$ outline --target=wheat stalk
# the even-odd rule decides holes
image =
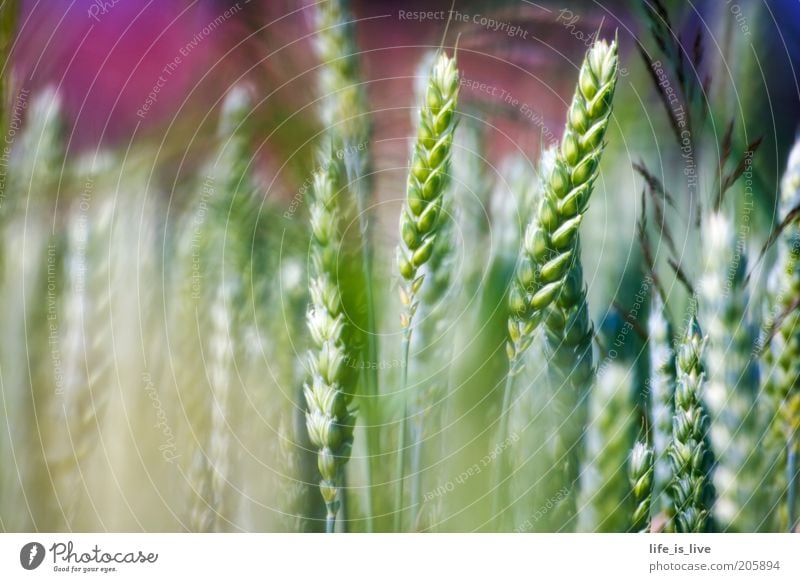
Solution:
[[[420,109],[417,138],[413,149],[407,183],[406,196],[400,219],[400,243],[397,250],[398,269],[401,276],[400,295],[402,305],[401,324],[403,331],[401,373],[401,390],[404,403],[400,429],[400,445],[398,451],[398,483],[395,502],[395,529],[402,527],[402,513],[408,402],[405,392],[408,378],[409,351],[414,316],[419,306],[418,296],[426,274],[418,272],[431,260],[441,228],[445,193],[449,179],[449,165],[453,140],[457,122],[456,109],[459,88],[456,61],[442,52],[436,60],[430,73],[424,103]]]
[[[320,70],[319,85],[322,101],[320,118],[348,179],[348,188],[357,205],[357,221],[359,226],[362,274],[364,278],[365,323],[364,358],[368,364],[363,370],[365,380],[364,384],[363,417],[366,424],[368,457],[365,464],[367,478],[366,497],[367,530],[372,532],[373,506],[373,465],[380,452],[380,421],[377,415],[378,373],[378,333],[373,285],[372,247],[370,241],[367,195],[371,189],[372,183],[368,142],[371,136],[366,95],[358,75],[358,61],[355,29],[349,1],[345,0],[327,0],[317,4],[315,12],[317,34],[315,38],[316,53],[323,64]]]
[[[201,532],[210,532],[221,531],[223,517],[226,511],[225,487],[230,473],[229,452],[230,447],[229,438],[230,429],[228,423],[230,392],[230,378],[233,361],[233,349],[231,333],[230,297],[224,286],[220,285],[217,291],[217,295],[210,307],[210,325],[207,356],[208,376],[211,393],[208,406],[209,410],[208,437],[205,451],[198,454],[195,470],[195,480],[200,486],[190,517],[190,531]]]
[[[653,508],[657,511],[666,509],[669,503],[665,490],[672,479],[672,471],[667,453],[672,434],[672,420],[674,412],[674,406],[676,375],[672,326],[668,318],[663,300],[657,291],[652,297],[648,322],[648,338],[650,371],[649,382],[650,394],[649,398],[651,427],[654,456]]]
[[[446,387],[449,380],[449,368],[446,364],[452,357],[452,345],[448,340],[448,324],[452,322],[450,305],[445,309],[444,299],[454,285],[455,251],[454,241],[456,220],[451,196],[445,199],[441,220],[432,255],[426,266],[426,276],[420,292],[420,307],[418,312],[421,319],[413,338],[415,357],[414,362],[420,369],[424,384],[412,398],[412,420],[410,428],[411,473],[410,504],[412,515],[418,516],[413,521],[418,522],[422,481],[423,440],[426,427],[432,429],[441,426],[442,402],[446,395]]]
[[[705,378],[703,355],[706,340],[703,336],[696,319],[692,317],[685,336],[677,351],[676,359],[677,381],[675,396],[675,414],[673,420],[673,434],[669,450],[673,471],[673,479],[670,485],[672,528],[678,532],[703,532],[711,529],[711,514],[715,495],[711,473],[714,461],[709,441],[709,420],[702,401],[702,394]]]
[[[58,462],[66,467],[55,474],[60,477],[55,487],[64,501],[68,526],[75,530],[75,522],[85,513],[81,505],[81,491],[87,491],[87,462],[98,439],[112,381],[113,360],[107,345],[110,339],[110,309],[113,293],[108,247],[110,242],[113,205],[106,200],[95,204],[100,208],[91,215],[78,204],[71,210],[66,244],[68,251],[65,261],[66,286],[64,298],[64,355],[65,365],[63,399],[64,426],[68,434],[62,443],[70,447]],[[93,184],[97,174],[93,172],[86,178]],[[91,209],[91,202],[85,201],[86,205]]]
[[[599,162],[604,146],[603,141],[610,117],[618,67],[617,42],[598,41],[587,53],[580,71],[578,85],[573,98],[560,148],[549,174],[542,177],[545,184],[544,194],[537,210],[528,225],[509,292],[509,311],[507,351],[509,370],[504,389],[499,441],[504,442],[508,435],[508,411],[514,378],[520,371],[522,364],[521,356],[531,344],[533,333],[542,321],[550,306],[557,303],[548,320],[548,329],[552,332],[551,345],[563,345],[577,356],[579,364],[569,375],[574,375],[574,384],[584,386],[593,373],[591,358],[591,326],[587,314],[579,254],[579,227],[586,212],[594,184],[599,174]],[[502,495],[502,487],[498,487],[498,495]]]
[[[15,341],[25,348],[16,357],[25,361],[27,374],[19,378],[21,384],[18,389],[31,397],[25,424],[17,429],[27,435],[21,440],[26,444],[27,464],[22,475],[23,490],[32,529],[54,531],[64,527],[61,517],[65,515],[65,506],[53,484],[68,482],[72,477],[70,464],[62,462],[65,456],[59,453],[66,439],[55,429],[64,416],[55,395],[65,388],[62,370],[62,351],[60,332],[65,326],[63,294],[67,283],[64,263],[67,247],[67,237],[60,224],[53,224],[54,202],[44,193],[58,191],[65,160],[64,127],[61,96],[53,88],[47,88],[34,96],[28,106],[24,128],[19,140],[20,156],[9,172],[8,183],[15,195],[11,200],[13,204],[7,210],[21,229],[9,246],[20,250],[19,256],[7,257],[14,270],[13,289],[17,288],[17,279],[21,280],[20,299],[23,306],[18,333],[24,333],[23,341]],[[29,350],[34,345],[49,347],[43,350]]]
[[[348,461],[352,447],[355,412],[351,407],[353,392],[351,380],[347,376],[348,347],[346,341],[346,318],[343,308],[341,292],[337,283],[336,261],[341,244],[340,220],[341,212],[338,199],[336,165],[327,159],[314,175],[310,210],[312,238],[312,259],[310,285],[311,300],[307,320],[314,348],[309,355],[311,374],[304,391],[308,408],[306,423],[311,442],[318,450],[318,467],[321,474],[320,490],[327,507],[326,530],[333,533],[337,513],[341,505],[344,464]]]
[[[779,235],[779,254],[770,276],[770,302],[774,332],[764,353],[764,363],[766,371],[765,389],[770,401],[772,424],[772,448],[777,451],[776,478],[778,485],[780,529],[793,531],[798,521],[796,502],[799,476],[796,462],[800,437],[800,381],[800,312],[797,308],[797,302],[800,297],[800,223],[789,214],[800,204],[800,140],[790,153],[786,170],[782,179],[778,213],[779,223],[788,222]]]
[[[746,523],[745,531],[751,531],[758,526],[760,510],[751,506],[751,497],[759,487],[752,479],[756,470],[754,464],[758,457],[752,454],[751,447],[761,440],[756,423],[755,411],[757,388],[757,378],[751,356],[755,338],[747,317],[749,294],[744,286],[747,258],[736,242],[732,223],[721,211],[707,216],[703,231],[707,235],[704,250],[705,269],[698,286],[700,311],[708,337],[706,356],[708,379],[705,398],[711,420],[711,444],[719,456],[714,475],[718,497],[715,507],[715,519],[722,529]]]
[[[654,460],[654,449],[642,441],[637,441],[631,451],[629,469],[629,481],[635,506],[632,516],[632,531],[650,532],[652,498],[653,494]]]
[[[487,219],[487,207],[494,199],[490,197],[492,184],[489,177],[491,171],[488,166],[486,149],[488,141],[484,125],[473,117],[462,114],[459,118],[459,128],[454,140],[451,167],[452,182],[451,195],[455,202],[454,210],[459,237],[463,243],[460,253],[470,259],[461,261],[459,284],[466,294],[475,294],[479,289],[491,247],[488,230],[491,225]],[[494,237],[496,233],[492,232],[490,236]]]

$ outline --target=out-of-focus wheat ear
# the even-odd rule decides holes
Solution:
[[[768,449],[776,459],[774,470],[770,472],[773,482],[773,503],[778,509],[773,529],[793,531],[798,521],[797,492],[800,487],[796,458],[800,431],[800,314],[796,304],[800,299],[800,224],[797,219],[791,219],[791,213],[800,203],[800,139],[791,151],[782,181],[778,211],[778,223],[782,224],[789,220],[780,233],[778,241],[778,256],[769,278],[769,304],[767,320],[772,325],[763,350],[764,390],[768,396],[772,429],[766,441]]]
[[[653,488],[654,464],[654,453],[652,448],[643,441],[637,441],[631,452],[629,464],[629,479],[634,505],[632,517],[632,530],[645,533],[651,532],[651,512]]]
[[[667,453],[672,436],[672,420],[674,412],[674,403],[676,376],[672,325],[669,320],[663,300],[658,292],[653,293],[648,320],[648,339],[650,370],[650,381],[649,410],[654,456],[654,475],[652,509],[656,513],[666,510],[670,503],[666,493],[667,488],[672,479],[672,469]]]
[[[202,361],[196,364],[205,374],[187,373],[187,402],[195,401],[191,415],[198,426],[196,448],[189,472],[192,495],[188,512],[188,527],[191,531],[212,532],[225,530],[233,513],[227,489],[232,470],[231,437],[232,384],[238,376],[234,372],[237,353],[243,352],[242,314],[254,306],[249,268],[253,238],[251,215],[256,209],[246,120],[251,110],[251,99],[245,86],[235,86],[225,97],[221,110],[218,132],[218,147],[205,169],[205,178],[200,188],[197,212],[188,223],[181,255],[191,265],[192,273],[186,276],[188,313],[183,313],[182,333],[193,332],[190,342],[197,351],[202,355]],[[195,397],[189,399],[189,390]]]
[[[714,464],[714,457],[710,443],[710,424],[702,398],[705,381],[704,350],[706,341],[695,318],[691,318],[685,337],[677,348],[676,359],[677,382],[676,387],[672,439],[669,449],[669,455],[672,463],[673,477],[669,489],[672,504],[669,512],[671,519],[671,530],[682,533],[699,533],[713,530],[713,507],[715,500],[712,471]]]
[[[552,471],[553,492],[563,488],[570,490],[580,486],[580,493],[573,491],[555,508],[551,517],[554,528],[561,531],[578,527],[583,531],[606,532],[624,532],[629,530],[631,506],[626,468],[629,455],[634,441],[635,407],[633,399],[633,373],[626,365],[611,362],[600,370],[595,389],[590,393],[589,422],[580,418],[580,405],[576,406],[571,397],[564,398],[556,394],[553,400],[559,408],[566,406],[565,410],[554,410],[552,437],[554,447]],[[581,431],[583,425],[587,426],[585,447],[581,447]],[[568,385],[555,388],[562,391],[572,390]],[[580,448],[586,448],[585,456],[579,453]]]
[[[706,349],[707,374],[706,401],[711,421],[711,443],[718,456],[714,477],[718,497],[715,507],[715,521],[721,530],[755,531],[763,517],[763,509],[754,507],[763,474],[756,465],[763,457],[754,453],[754,447],[764,438],[756,412],[758,381],[755,364],[752,359],[756,336],[748,318],[749,293],[744,284],[748,258],[736,240],[733,223],[720,211],[708,215],[704,225],[704,270],[698,285],[700,312],[708,338]]]
[[[86,530],[98,525],[90,520],[95,508],[86,506],[87,499],[91,503],[92,492],[88,482],[91,475],[91,457],[101,449],[102,427],[111,382],[112,356],[109,346],[111,341],[109,312],[111,292],[109,249],[109,240],[112,212],[111,203],[103,200],[91,202],[96,175],[88,175],[84,181],[85,185],[69,215],[65,263],[64,315],[62,333],[64,363],[63,388],[60,394],[61,416],[58,423],[63,436],[51,452],[54,469],[54,485],[61,500],[68,529]]]
[[[200,452],[196,467],[199,472],[194,480],[198,485],[197,495],[190,517],[190,530],[197,532],[215,532],[224,530],[224,522],[227,510],[226,487],[229,478],[230,436],[231,428],[229,424],[230,390],[233,362],[233,347],[230,297],[224,285],[220,285],[215,299],[210,308],[210,326],[206,359],[207,373],[210,386],[208,436],[205,452]]]
[[[358,74],[359,65],[354,22],[348,0],[328,0],[315,6],[316,33],[314,43],[317,54],[323,65],[320,70],[319,82],[322,105],[320,109],[321,122],[334,138],[334,150],[354,145],[356,150],[346,152],[349,158],[359,160],[358,175],[362,175],[367,157],[359,154],[365,149],[357,147],[369,139],[370,132],[365,91]]]
[[[13,147],[19,147],[16,163],[10,170],[6,183],[14,195],[6,199],[11,224],[4,225],[13,232],[18,228],[19,256],[14,258],[15,269],[9,282],[11,290],[22,284],[16,307],[23,306],[19,319],[14,315],[13,341],[21,346],[21,350],[5,369],[16,367],[27,371],[18,378],[19,384],[10,390],[23,394],[20,419],[25,421],[15,428],[15,440],[25,443],[19,470],[29,523],[33,530],[60,531],[65,528],[63,504],[54,487],[55,475],[64,468],[51,463],[53,450],[57,448],[62,436],[57,429],[61,411],[58,395],[64,390],[62,341],[61,332],[64,326],[63,296],[65,285],[64,259],[66,254],[67,238],[61,224],[53,221],[55,202],[65,161],[64,132],[61,97],[54,89],[48,88],[32,96],[28,94],[23,100],[27,107],[24,127]],[[31,346],[46,346],[32,350]]]

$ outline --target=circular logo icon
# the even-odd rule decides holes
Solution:
[[[40,566],[45,557],[45,549],[43,545],[37,542],[30,542],[23,546],[20,552],[20,562],[23,568],[27,570],[33,570]]]

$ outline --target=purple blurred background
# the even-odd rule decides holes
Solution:
[[[17,85],[35,89],[53,84],[62,92],[71,133],[69,149],[73,153],[97,145],[125,147],[134,136],[154,138],[170,160],[171,152],[199,146],[213,130],[214,111],[222,95],[234,83],[246,80],[263,100],[251,116],[264,138],[263,151],[283,155],[303,150],[317,129],[313,106],[316,62],[308,39],[311,32],[308,2],[281,0],[186,0],[23,0],[12,64]],[[464,14],[481,15],[520,26],[521,32],[513,37],[472,21],[451,23],[445,43],[452,44],[458,35],[462,75],[503,89],[536,112],[545,126],[559,127],[573,80],[571,70],[587,48],[582,40],[600,28],[608,36],[618,28],[623,48],[623,66],[640,66],[633,39],[642,33],[640,2],[517,2],[456,2],[455,9]],[[448,10],[451,2],[411,0],[397,1],[354,1],[358,39],[371,106],[375,114],[376,158],[390,164],[403,162],[408,151],[391,140],[410,131],[408,108],[413,105],[413,76],[424,51],[441,43],[444,24],[443,20],[410,21],[399,18],[399,10]],[[775,0],[768,3],[745,2],[754,48],[765,79],[753,96],[757,117],[767,103],[781,123],[772,125],[777,143],[786,144],[793,136],[799,117],[797,65],[800,52],[800,3],[796,0]],[[497,156],[519,147],[535,158],[541,138],[537,126],[521,117],[519,110],[480,90],[465,90],[461,101],[466,112],[492,119],[489,151]],[[679,23],[687,29],[705,26],[716,41],[734,19],[730,2],[699,2],[691,22]],[[722,50],[710,42],[708,52]]]

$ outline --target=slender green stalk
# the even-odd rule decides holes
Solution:
[[[673,435],[669,451],[673,469],[673,478],[669,491],[672,500],[671,517],[674,531],[685,533],[697,533],[712,530],[712,511],[715,495],[711,472],[714,462],[709,435],[709,419],[702,401],[702,394],[705,377],[703,354],[705,342],[696,319],[692,318],[688,327],[686,336],[677,351],[676,361],[677,379],[675,398],[675,413],[673,421]]]
[[[356,203],[360,237],[361,268],[363,272],[366,314],[365,360],[367,364],[363,367],[364,379],[364,420],[366,424],[368,457],[365,464],[367,483],[365,490],[367,530],[372,532],[374,511],[373,488],[373,466],[381,452],[379,423],[376,414],[378,387],[378,351],[376,311],[373,283],[373,271],[366,195],[371,188],[369,149],[366,144],[370,139],[371,130],[367,115],[368,110],[365,92],[358,77],[358,62],[355,30],[348,0],[328,0],[317,4],[315,13],[317,32],[315,46],[319,57],[324,65],[320,71],[319,85],[322,98],[321,119],[347,177],[348,187]]]
[[[604,145],[603,141],[612,109],[612,100],[616,84],[618,60],[616,42],[598,41],[587,53],[580,71],[578,86],[572,101],[561,146],[549,176],[543,176],[545,186],[544,195],[527,229],[509,294],[509,340],[506,345],[511,380],[506,381],[505,393],[513,391],[513,377],[521,371],[523,354],[531,344],[533,332],[549,312],[547,328],[553,333],[554,346],[569,346],[579,365],[567,376],[574,376],[574,384],[584,386],[593,373],[591,359],[591,327],[585,305],[585,293],[580,266],[579,228],[587,209],[594,184],[599,174],[599,164]],[[501,420],[499,442],[507,440],[507,423]],[[573,465],[565,467],[570,473],[578,468]],[[503,401],[509,403],[509,397],[504,393]],[[500,414],[504,417],[509,413],[505,408]],[[561,372],[566,370],[558,364]]]
[[[637,441],[631,451],[629,470],[629,480],[635,505],[632,517],[632,530],[645,533],[650,532],[651,516],[651,505],[653,490],[654,462],[654,450],[643,441]]]
[[[796,452],[798,433],[800,429],[800,334],[800,312],[797,308],[797,303],[800,299],[800,223],[795,219],[784,227],[777,242],[779,246],[779,255],[769,279],[771,320],[775,329],[769,344],[764,352],[766,379],[765,390],[769,398],[772,424],[772,433],[768,443],[777,458],[774,474],[777,482],[778,526],[783,531],[790,529],[797,520],[795,500],[797,496],[798,478],[789,461]],[[779,223],[786,221],[790,212],[800,203],[800,140],[791,151],[782,183],[778,212]]]
[[[399,435],[398,450],[396,465],[396,473],[398,481],[395,495],[394,524],[394,532],[402,531],[403,523],[403,510],[405,467],[405,450],[407,446],[407,425],[408,405],[405,393],[408,381],[408,367],[410,360],[411,326],[404,328],[401,344],[401,386],[403,402],[403,409]]]
[[[425,277],[419,270],[431,260],[441,226],[452,145],[457,122],[456,109],[459,85],[456,61],[441,53],[437,59],[430,74],[424,103],[420,110],[417,139],[412,154],[405,201],[400,220],[401,241],[398,247],[398,267],[402,279],[400,293],[402,306],[401,321],[403,332],[403,350],[401,395],[403,402],[398,455],[398,483],[395,501],[395,529],[402,527],[405,454],[408,408],[407,385],[410,343],[414,316],[419,306],[418,296]]]
[[[308,313],[308,326],[314,346],[309,355],[311,374],[304,391],[308,409],[306,420],[307,428],[312,444],[318,448],[318,467],[322,476],[320,490],[326,505],[326,532],[334,531],[336,515],[341,505],[344,466],[349,458],[352,446],[355,412],[351,407],[353,395],[353,380],[349,378],[346,363],[349,356],[346,335],[347,321],[336,276],[336,262],[341,243],[339,202],[336,189],[337,179],[335,163],[328,161],[314,174],[311,205],[312,256],[310,286],[311,300]]]
[[[209,482],[210,504],[213,509],[215,517],[212,531],[220,531],[227,507],[225,491],[230,474],[230,430],[229,421],[230,417],[231,379],[234,362],[230,297],[226,288],[222,285],[212,307],[211,319],[213,331],[209,339],[211,347],[209,377],[211,383],[213,399],[210,412],[211,417],[208,447],[208,455],[211,471]]]

